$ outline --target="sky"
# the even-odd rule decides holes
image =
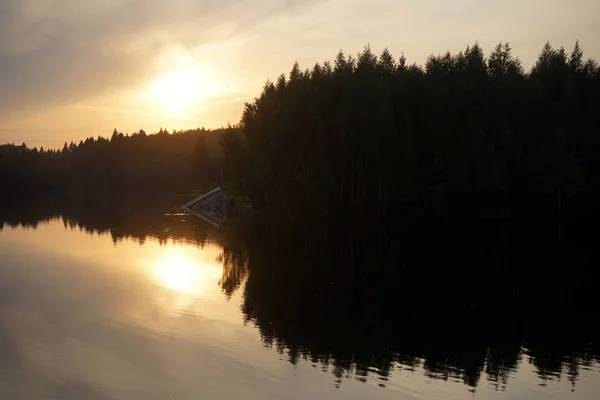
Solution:
[[[585,55],[600,61],[600,0],[309,0],[77,0],[0,0],[0,142],[26,143],[31,147],[60,148],[65,141],[78,141],[90,136],[110,136],[114,127],[123,132],[193,129],[197,127],[216,128],[239,121],[244,104],[258,96],[265,82],[289,71],[296,60],[305,68],[334,58],[341,48],[346,54],[355,54],[368,44],[378,53],[387,47],[396,58],[404,54],[410,63],[423,64],[429,55],[462,50],[477,41],[488,54],[498,42],[509,42],[527,70],[532,66],[545,42],[570,50],[578,39]]]

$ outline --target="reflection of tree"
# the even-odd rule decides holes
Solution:
[[[223,272],[220,284],[225,294],[229,297],[237,290],[247,277],[247,255],[242,251],[239,253],[235,253],[235,251],[225,250],[224,251],[219,260],[223,263]]]
[[[82,230],[89,234],[110,235],[115,244],[126,239],[136,240],[143,244],[147,239],[156,240],[162,244],[169,240],[188,243],[202,246],[208,242],[217,240],[216,235],[217,230],[210,225],[183,214],[178,213],[174,205],[184,202],[183,198],[165,197],[125,198],[121,197],[110,197],[82,199],[74,201],[28,203],[16,208],[3,209],[0,215],[0,226],[5,223],[11,227],[21,226],[34,228],[39,224],[61,217],[65,228]]]
[[[522,356],[520,346],[513,346],[505,348],[489,349],[486,355],[486,361],[485,372],[487,376],[487,380],[490,381],[496,390],[505,390],[508,383],[508,380],[511,372],[516,370],[522,359]]]
[[[597,330],[588,313],[594,306],[591,284],[585,280],[588,272],[564,248],[550,249],[557,243],[523,241],[531,232],[520,229],[521,234],[499,229],[500,235],[477,228],[471,232],[439,227],[407,229],[410,234],[404,235],[387,232],[368,232],[359,237],[347,233],[319,232],[286,234],[279,230],[263,231],[254,228],[252,236],[246,238],[249,276],[245,286],[243,309],[246,318],[258,328],[265,345],[283,354],[293,364],[305,360],[333,373],[338,384],[348,377],[365,382],[370,376],[377,377],[381,385],[398,369],[421,370],[430,378],[461,382],[475,389],[483,377],[497,390],[504,390],[525,356],[534,364],[541,379],[556,379],[566,374],[574,385],[584,360],[592,361],[593,350],[584,350]]]
[[[38,204],[11,211],[3,208],[0,221],[9,225],[34,227],[62,214],[65,227],[97,234],[110,234],[115,243],[127,239],[143,242],[151,238],[162,243],[171,240],[200,245],[216,240],[222,247],[223,274],[220,284],[225,295],[230,296],[243,285],[244,297],[242,308],[246,321],[256,325],[265,345],[282,354],[291,363],[307,362],[333,374],[337,386],[347,378],[365,381],[375,377],[381,386],[397,371],[423,372],[427,377],[449,381],[460,381],[474,389],[485,378],[496,390],[504,390],[520,363],[529,362],[544,381],[565,378],[575,387],[581,369],[594,365],[600,353],[590,342],[598,343],[594,291],[597,273],[590,267],[589,252],[571,250],[545,240],[539,231],[499,228],[493,230],[480,227],[462,229],[422,225],[406,227],[404,231],[374,229],[360,232],[323,230],[309,231],[230,221],[218,229],[202,222],[176,213],[172,205],[183,203],[171,197],[149,201],[98,199],[94,202]]]

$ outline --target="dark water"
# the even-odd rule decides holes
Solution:
[[[482,231],[410,229],[409,234],[369,228],[359,234],[321,230],[302,232],[262,225],[213,227],[195,218],[178,213],[171,205],[183,203],[174,198],[155,206],[63,206],[32,207],[1,213],[0,250],[0,399],[422,399],[596,399],[600,392],[596,266],[582,243],[568,244],[545,239],[544,232]]]

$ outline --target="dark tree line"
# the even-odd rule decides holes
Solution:
[[[196,189],[206,189],[220,181],[221,149],[219,143],[223,130],[210,131],[202,129],[169,133],[162,129],[156,134],[147,134],[142,130],[130,135],[119,132],[115,129],[110,139],[101,137],[88,139],[75,143],[65,144],[61,150],[30,149],[24,144],[20,146],[9,144],[0,146],[0,180],[3,191],[3,201],[27,198],[32,196],[65,195],[90,196],[105,192],[131,193],[148,192],[169,192]]]
[[[570,54],[546,44],[532,69],[526,73],[508,44],[501,44],[487,57],[476,43],[460,53],[431,56],[423,67],[408,64],[404,56],[397,60],[386,50],[377,58],[368,46],[355,58],[340,52],[333,63],[316,64],[311,70],[301,70],[296,62],[288,77],[282,75],[274,82],[267,82],[260,96],[245,107],[240,128],[223,137],[226,178],[239,193],[249,197],[256,209],[329,215],[346,210],[378,215],[509,215],[534,211],[545,217],[557,217],[573,211],[587,216],[596,211],[600,193],[600,69],[594,60],[585,60],[578,43]]]

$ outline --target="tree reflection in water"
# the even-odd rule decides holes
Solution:
[[[247,236],[247,266],[250,272],[245,287],[243,309],[246,319],[256,325],[266,346],[276,349],[294,364],[305,360],[332,372],[340,383],[344,376],[363,381],[370,375],[378,376],[383,386],[395,369],[424,370],[427,377],[445,380],[459,380],[475,389],[483,375],[497,390],[504,390],[511,376],[522,362],[530,362],[543,382],[565,376],[575,385],[581,367],[589,366],[598,359],[596,350],[590,345],[597,337],[594,290],[598,272],[590,269],[593,264],[579,249],[569,248],[569,243],[557,243],[552,236],[542,240],[543,234],[510,227],[473,226],[460,228],[444,226],[414,227],[402,231],[316,232],[286,234],[283,230],[272,230]]]
[[[496,390],[504,390],[520,365],[530,362],[543,385],[549,380],[567,378],[575,388],[581,368],[588,368],[598,361],[596,309],[595,288],[598,277],[590,251],[578,240],[577,246],[567,240],[558,241],[545,230],[528,230],[523,227],[461,224],[405,226],[401,229],[375,228],[305,231],[233,220],[219,229],[177,213],[171,205],[179,203],[167,198],[161,202],[127,207],[118,207],[62,204],[30,206],[16,211],[2,211],[1,224],[32,226],[62,215],[65,226],[91,233],[111,235],[115,243],[127,238],[143,242],[149,238],[164,242],[170,239],[202,246],[208,242],[218,242],[222,247],[223,274],[220,282],[223,293],[229,297],[238,289],[244,291],[242,310],[246,321],[256,326],[265,345],[284,355],[290,363],[309,362],[334,375],[337,385],[347,378],[363,381],[375,376],[383,387],[396,370],[423,371],[428,378],[462,382],[475,390],[484,376]]]

